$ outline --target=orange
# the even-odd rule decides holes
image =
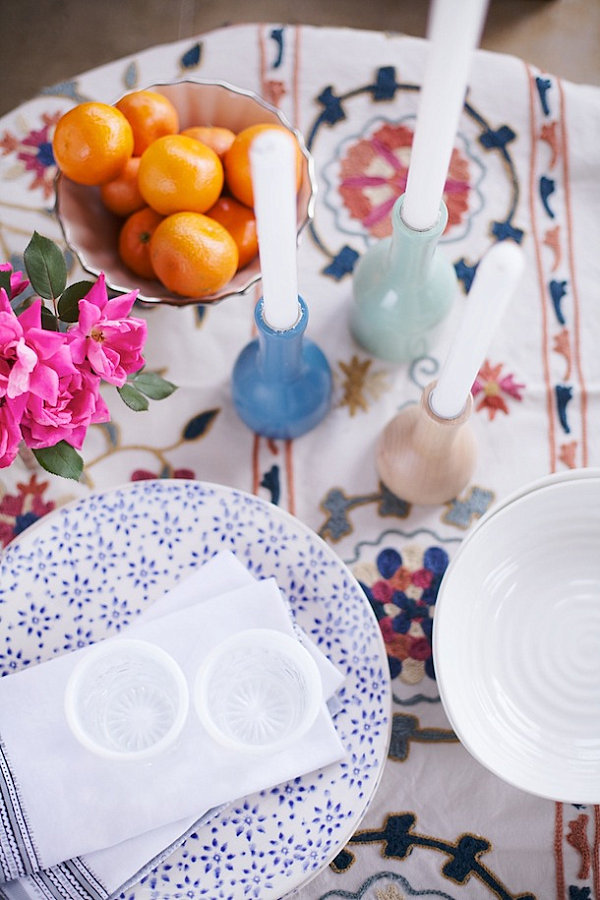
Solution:
[[[161,215],[149,207],[144,207],[128,217],[122,226],[119,234],[118,251],[120,258],[133,273],[141,277],[151,279],[156,277],[150,258],[150,243],[152,235],[163,219]]]
[[[222,164],[215,152],[203,144],[185,135],[168,135],[155,140],[142,155],[138,177],[139,188],[147,204],[164,215],[180,211],[191,211],[203,213],[215,203],[222,190],[224,177]]]
[[[134,156],[129,159],[120,174],[116,178],[100,187],[100,196],[105,206],[112,212],[119,216],[127,216],[146,205],[138,187],[137,178],[140,162],[140,158]]]
[[[230,233],[237,245],[239,254],[238,269],[241,269],[257,256],[258,250],[256,219],[251,209],[232,198],[221,196],[215,205],[208,210],[207,215],[223,225]]]
[[[129,122],[132,128],[134,139],[134,156],[140,156],[153,141],[162,136],[177,133],[179,129],[179,117],[177,109],[167,97],[155,91],[147,90],[139,90],[127,94],[115,103],[115,107],[120,110]]]
[[[227,230],[219,223],[203,214],[184,211],[166,217],[155,230],[150,241],[150,257],[157,276],[170,291],[183,296],[200,298],[212,294],[227,284],[236,272],[238,261],[237,245]]]
[[[63,115],[57,123],[53,139],[53,152],[57,165],[67,177],[78,183],[88,185],[100,185],[117,177],[133,153],[133,134],[130,124],[120,111],[110,105],[94,101],[88,101],[73,108]]]
[[[192,126],[181,131],[181,134],[191,137],[212,148],[222,160],[227,151],[235,139],[235,133],[228,128],[215,126]]]
[[[263,131],[270,129],[277,129],[289,135],[295,141],[297,152],[297,188],[299,188],[302,174],[302,153],[292,133],[285,127],[270,123],[260,123],[248,127],[239,132],[225,156],[223,161],[225,174],[225,179],[227,186],[236,199],[248,206],[253,206],[253,195],[249,154],[249,148],[254,138]]]

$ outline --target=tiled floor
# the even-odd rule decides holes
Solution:
[[[34,95],[41,88],[76,75],[93,67],[156,44],[196,35],[226,24],[253,21],[343,26],[424,35],[429,7],[427,0],[251,0],[71,0],[0,0],[3,41],[0,53],[0,115]],[[551,73],[576,82],[600,85],[600,0],[491,0],[481,46],[516,55]],[[463,0],[454,0],[458,11]]]

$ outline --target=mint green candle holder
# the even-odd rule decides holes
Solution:
[[[404,222],[401,214],[404,195],[400,195],[392,210],[392,234],[371,247],[360,259],[355,269],[353,279],[353,297],[350,314],[350,329],[356,341],[369,353],[383,360],[394,362],[409,362],[429,353],[437,328],[448,313],[457,291],[457,277],[452,263],[437,250],[438,243],[447,223],[448,214],[445,202],[441,202],[438,223],[423,232],[413,229]]]

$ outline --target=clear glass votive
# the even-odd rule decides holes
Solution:
[[[194,688],[195,708],[208,733],[219,743],[234,750],[249,753],[272,753],[292,745],[304,735],[315,721],[323,699],[321,676],[313,658],[297,639],[272,629],[248,629],[225,639],[209,652],[198,672]]]
[[[176,661],[163,649],[147,641],[125,638],[115,638],[90,646],[72,672],[65,691],[65,712],[68,723],[74,735],[84,747],[102,757],[123,761],[144,759],[158,755],[174,744],[185,723],[189,705],[189,694],[186,679]]]

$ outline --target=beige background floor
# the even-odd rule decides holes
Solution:
[[[76,75],[88,69],[151,46],[196,35],[226,24],[253,21],[343,26],[425,35],[429,3],[425,0],[0,0],[3,45],[0,51],[0,115],[33,96],[41,88]],[[552,74],[580,83],[600,85],[600,0],[491,0],[482,41],[483,48],[516,55]],[[462,1],[455,0],[458,13]]]

